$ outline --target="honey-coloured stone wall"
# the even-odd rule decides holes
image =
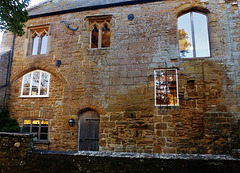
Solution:
[[[27,55],[28,43],[28,36],[16,37],[11,76],[11,87],[8,104],[12,117],[17,118],[21,126],[23,118],[49,118],[49,146],[45,144],[37,145],[38,148],[54,150],[78,151],[79,116],[86,110],[95,110],[100,116],[99,143],[100,151],[163,153],[225,153],[233,148],[229,145],[227,150],[223,143],[216,144],[221,150],[215,151],[216,147],[209,148],[208,140],[214,142],[217,138],[206,139],[213,127],[209,124],[208,113],[227,113],[237,115],[229,117],[229,123],[237,124],[239,118],[240,90],[239,79],[240,26],[239,7],[233,1],[185,0],[155,2],[84,11],[33,18],[26,23],[26,27],[51,24],[51,33],[49,37],[48,53],[41,55]],[[211,58],[189,59],[181,59],[178,53],[177,16],[192,9],[207,12],[210,38],[211,52]],[[165,68],[178,68],[178,84],[179,106],[157,107],[154,100],[154,69]],[[51,73],[50,84],[50,93],[48,98],[20,98],[22,75],[37,69]],[[89,48],[90,33],[88,16],[111,16],[111,44],[109,48],[93,49]],[[79,30],[73,31],[65,26],[62,20],[67,21],[72,28],[79,26]],[[67,121],[72,118],[76,121],[74,127],[69,126]],[[237,137],[228,136],[227,140],[235,142]],[[127,19],[129,14],[134,14],[135,18],[131,21]],[[63,63],[58,68],[55,64],[58,59]],[[232,128],[232,134],[238,133]]]

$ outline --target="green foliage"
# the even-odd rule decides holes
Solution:
[[[24,23],[27,22],[28,18],[28,13],[26,9],[30,2],[30,0],[1,0],[0,3],[0,29],[3,30],[7,30],[13,33],[13,34],[17,34],[18,36],[22,36],[24,33],[23,26],[25,26]]]
[[[0,132],[20,132],[20,128],[18,123],[16,119],[9,118],[9,114],[10,115],[8,110],[5,107],[0,113]]]

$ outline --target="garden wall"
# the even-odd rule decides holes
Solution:
[[[101,173],[105,172],[110,173],[119,172],[117,173],[125,172],[123,173],[132,172],[130,173],[139,172],[147,172],[152,173],[156,172],[169,173],[177,172],[181,173],[216,172],[220,173],[227,172],[235,173],[239,172],[240,166],[240,160],[229,155],[217,155],[175,154],[149,154],[145,153],[101,152],[86,151],[74,152],[58,151],[36,150],[31,150],[34,146],[34,135],[28,134],[0,133],[0,172],[19,172],[17,173],[40,172],[48,173],[57,172],[59,173],[64,172],[74,173],[76,172]]]

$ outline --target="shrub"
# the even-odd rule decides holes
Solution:
[[[4,109],[0,110],[0,132],[20,132],[20,127],[16,119],[13,119],[8,116],[10,116],[9,112],[7,108],[2,108]]]

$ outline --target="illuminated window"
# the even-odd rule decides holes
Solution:
[[[177,106],[179,105],[178,96],[178,85],[177,70],[175,69],[159,69],[154,71],[155,95],[155,105],[158,106]]]
[[[179,41],[180,57],[183,58],[193,58],[210,57],[210,44],[209,39],[208,24],[208,20],[206,15],[202,13],[196,12],[189,12],[179,17],[178,18],[178,27]]]
[[[103,48],[110,47],[110,39],[111,35],[110,26],[110,20],[108,17],[107,19],[105,18],[101,19],[103,18],[93,18],[89,20],[90,22],[90,48]]]
[[[30,28],[31,38],[30,36],[29,49],[28,55],[32,55],[45,54],[47,53],[48,43],[49,30],[49,26],[47,25],[48,26],[44,26],[34,27]]]
[[[31,72],[23,76],[22,80],[22,84],[21,95],[23,97],[47,97],[49,96],[49,92],[50,74],[48,73],[40,70],[36,70],[36,71]]]
[[[37,135],[38,142],[39,141],[48,141],[48,127],[49,123],[48,120],[24,120],[23,122],[22,133],[36,133]]]

